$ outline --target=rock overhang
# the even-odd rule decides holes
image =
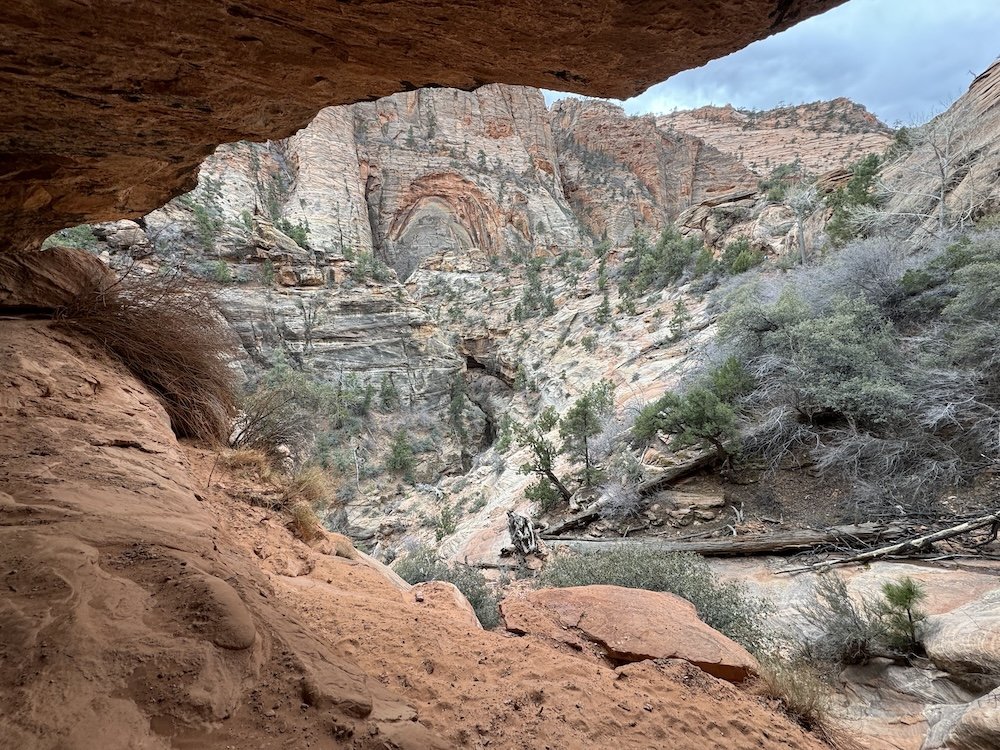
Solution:
[[[0,27],[0,82],[7,96],[0,117],[0,252],[35,248],[53,230],[83,222],[138,217],[194,186],[199,163],[221,142],[286,137],[305,125],[323,107],[378,98],[399,91],[434,85],[470,89],[491,82],[515,83],[624,99],[681,70],[698,66],[839,4],[844,0],[718,0],[694,3],[687,0],[551,0],[547,2],[472,0],[459,6],[425,0],[354,1],[306,0],[179,0],[172,2],[105,0],[8,0]]]

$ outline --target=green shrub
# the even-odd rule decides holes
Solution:
[[[683,238],[677,230],[669,226],[661,234],[655,245],[651,245],[646,235],[638,231],[633,234],[630,242],[631,248],[622,265],[620,287],[622,294],[627,287],[630,295],[641,294],[649,290],[657,291],[677,281],[703,248],[702,242],[693,237]]]
[[[259,277],[260,279],[260,283],[266,286],[273,286],[276,279],[276,274],[273,262],[270,260],[266,260],[261,266]]]
[[[390,446],[390,451],[385,464],[388,470],[405,475],[409,475],[415,465],[414,454],[407,435],[405,431],[400,430],[395,433]]]
[[[306,219],[299,220],[293,223],[289,220],[284,218],[280,218],[275,223],[276,228],[290,238],[298,245],[304,249],[309,249],[309,225]]]
[[[399,392],[393,381],[392,376],[388,374],[384,374],[380,382],[379,397],[379,405],[383,411],[390,412],[397,410],[401,404],[401,400]]]
[[[446,505],[441,508],[438,515],[435,526],[435,535],[438,542],[457,531],[457,520],[455,510]]]
[[[771,609],[766,602],[751,596],[740,584],[718,581],[704,559],[692,553],[659,553],[629,545],[619,545],[607,550],[584,554],[560,554],[551,559],[536,581],[540,587],[566,587],[601,584],[673,593],[691,602],[704,622],[756,654],[769,652],[773,637],[763,623]]]
[[[758,186],[761,191],[765,193],[767,200],[771,202],[783,202],[794,179],[801,174],[801,167],[797,161],[792,163],[781,164],[774,169],[766,179],[759,181]]]
[[[470,566],[456,564],[450,567],[438,559],[435,550],[422,546],[395,563],[393,567],[396,573],[410,584],[414,584],[427,581],[446,581],[456,586],[469,601],[484,628],[491,629],[499,623],[499,610],[496,598],[490,589],[483,574],[478,570]]]
[[[817,577],[812,601],[803,605],[800,610],[805,619],[823,635],[808,646],[812,655],[826,663],[863,664],[878,656],[907,656],[919,652],[918,625],[926,617],[917,607],[927,594],[922,585],[908,577],[883,583],[878,599],[852,599],[843,580],[834,573],[826,573]]]
[[[774,468],[789,458],[809,459],[823,472],[847,484],[843,509],[855,516],[910,510],[933,511],[934,500],[947,488],[967,482],[998,455],[995,437],[1000,426],[1000,370],[995,365],[995,353],[1000,347],[1000,293],[992,280],[1000,276],[1000,234],[988,232],[968,235],[939,252],[913,257],[883,239],[856,241],[826,262],[798,272],[779,292],[756,282],[744,284],[729,296],[727,312],[719,318],[720,339],[755,376],[759,387],[740,403],[742,455]]]
[[[282,357],[276,357],[268,371],[243,397],[240,404],[241,417],[237,420],[231,440],[232,447],[250,447],[271,453],[279,445],[286,445],[303,458],[307,456],[321,458],[347,437],[357,435],[361,428],[360,418],[365,412],[366,391],[354,375],[346,375],[338,386],[314,378],[308,373],[294,368]]]
[[[926,598],[926,591],[921,584],[909,577],[904,577],[896,581],[885,582],[882,587],[883,604],[881,613],[886,624],[890,646],[905,653],[915,653],[919,648],[919,640],[917,636],[917,627],[927,617],[919,608],[919,603]]]
[[[369,280],[373,280],[379,283],[386,283],[392,279],[392,270],[369,251],[361,251],[356,254],[350,273],[353,280],[360,283]]]
[[[724,251],[719,264],[729,275],[738,275],[762,263],[765,259],[764,254],[752,247],[746,238],[740,238],[727,246]]]
[[[228,284],[233,282],[234,278],[228,264],[220,258],[215,264],[213,268],[213,279],[220,284]]]
[[[640,440],[649,440],[661,431],[672,436],[670,447],[675,450],[695,446],[714,451],[718,461],[725,461],[737,450],[739,432],[735,402],[753,387],[753,380],[735,358],[729,358],[722,365],[701,378],[681,395],[670,392],[640,410],[633,425],[632,434]]]
[[[840,247],[856,237],[857,233],[852,221],[852,210],[862,206],[875,206],[878,202],[874,192],[875,184],[881,162],[880,157],[876,154],[871,154],[851,165],[852,177],[845,186],[837,189],[826,198],[827,206],[833,210],[825,230],[832,244],[836,247]]]
[[[60,246],[76,248],[91,252],[97,251],[99,243],[90,224],[80,225],[60,230],[48,237],[43,243],[43,249],[54,246]]]

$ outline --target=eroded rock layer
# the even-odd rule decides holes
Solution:
[[[193,186],[198,163],[220,143],[243,139],[260,140],[291,135],[324,106],[361,101],[426,86],[470,88],[497,81],[621,97],[632,95],[678,71],[700,65],[838,4],[838,0],[729,0],[707,6],[681,0],[597,3],[562,0],[541,4],[512,0],[499,4],[480,0],[460,6],[400,0],[378,3],[279,2],[275,0],[134,3],[13,0],[5,4],[0,30],[0,86],[8,95],[0,120],[0,160],[4,165],[0,194],[0,248],[7,250],[36,245],[53,230],[82,222],[140,216]]]

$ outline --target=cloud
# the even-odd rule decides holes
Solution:
[[[995,0],[850,0],[846,4],[702,67],[681,73],[622,104],[629,113],[666,112],[711,104],[760,109],[845,96],[866,106],[888,124],[923,122],[962,94],[974,76],[986,68],[1000,53],[996,35],[1000,28],[1000,4]],[[550,101],[563,95],[546,92]]]

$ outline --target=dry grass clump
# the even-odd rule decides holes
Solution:
[[[266,484],[274,484],[277,480],[275,469],[271,457],[263,451],[254,449],[243,448],[239,449],[226,451],[219,454],[219,464],[232,473],[243,478],[256,480]]]
[[[801,657],[786,661],[773,657],[760,660],[760,671],[757,679],[750,686],[752,691],[766,700],[777,702],[782,711],[805,729],[822,738],[824,742],[836,750],[863,750],[862,746],[852,735],[835,725],[831,719],[830,704],[831,689],[815,666]]]
[[[290,517],[288,527],[295,536],[308,543],[324,536],[324,529],[315,511],[329,506],[332,492],[328,479],[321,467],[314,465],[303,468],[287,481],[283,489],[282,504]]]
[[[803,661],[785,662],[772,659],[760,660],[760,677],[753,685],[754,692],[763,697],[779,702],[784,712],[808,730],[823,730],[828,720],[828,688],[814,668]]]
[[[239,404],[240,414],[231,443],[235,448],[251,448],[272,451],[279,445],[298,446],[312,429],[315,418],[303,407],[301,395],[292,387],[266,387],[244,396]]]
[[[332,494],[332,490],[328,479],[321,467],[314,465],[305,467],[293,476],[286,486],[285,495],[289,502],[299,501],[304,502],[314,507],[323,507],[329,504]]]
[[[234,342],[225,324],[219,317],[207,291],[180,277],[149,276],[141,277],[126,274],[115,282],[95,279],[71,302],[59,310],[56,317],[60,326],[91,338],[121,362],[160,399],[169,416],[172,429],[178,437],[191,437],[215,442],[227,439],[236,405],[235,378],[226,361],[234,352]]]
[[[324,533],[323,528],[316,514],[308,504],[298,501],[289,508],[290,519],[288,523],[289,530],[297,537],[307,543],[322,537]]]

